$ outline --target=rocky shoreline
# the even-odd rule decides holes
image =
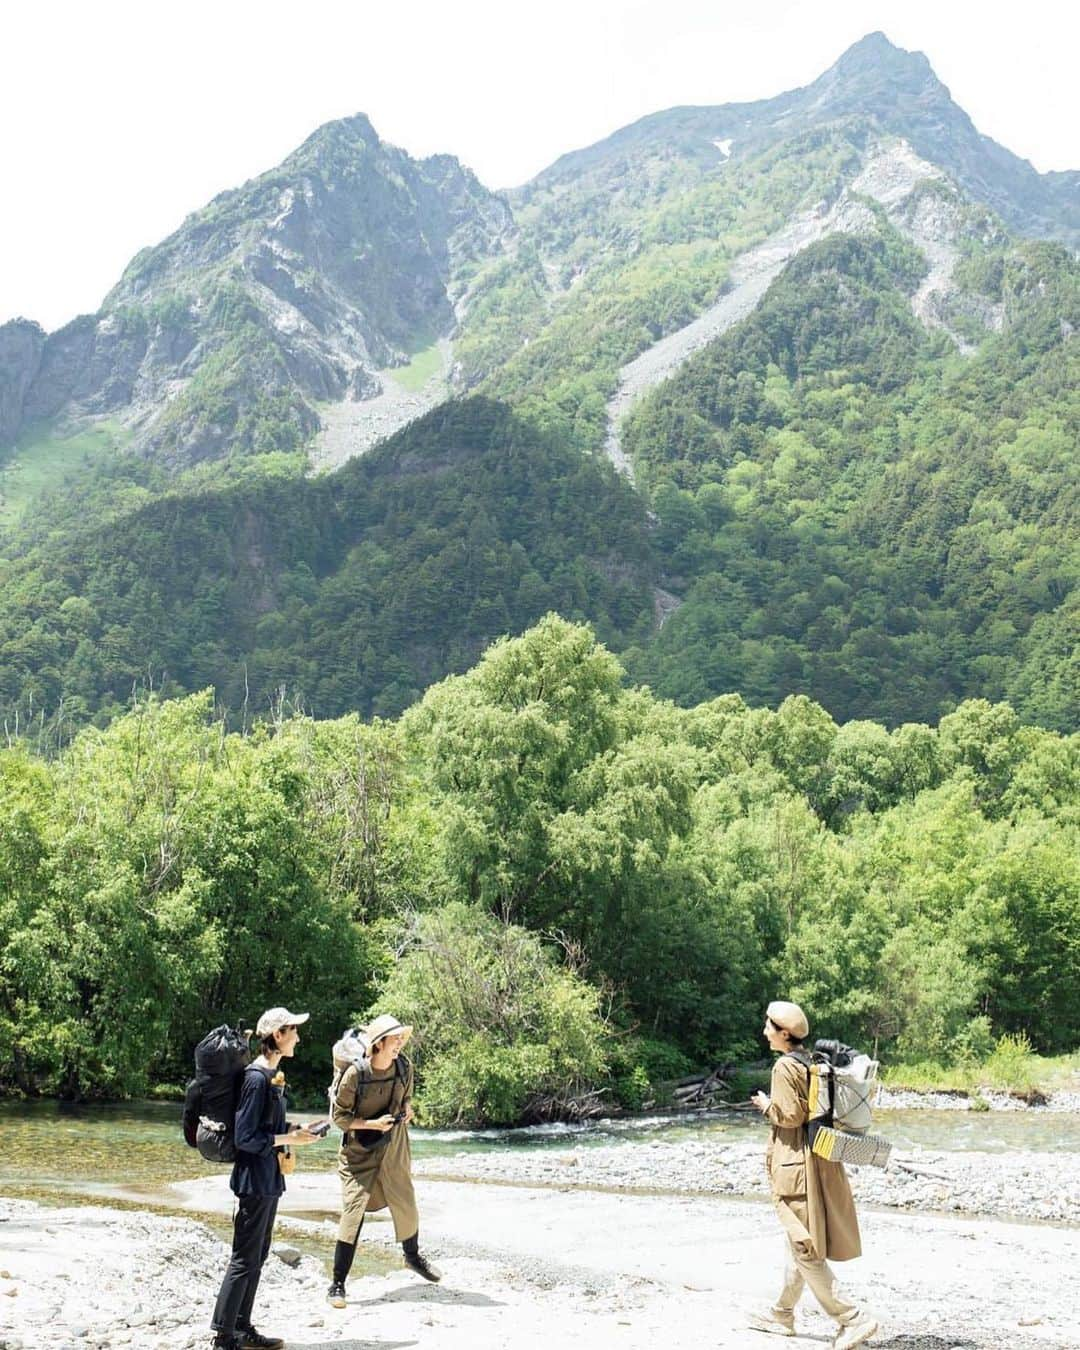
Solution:
[[[448,1350],[545,1350],[578,1342],[628,1350],[699,1346],[704,1326],[711,1350],[746,1350],[758,1340],[748,1329],[748,1312],[771,1301],[782,1264],[782,1239],[769,1207],[740,1200],[683,1196],[668,1199],[597,1191],[449,1183],[420,1179],[418,1189],[426,1248],[444,1269],[443,1283],[429,1286],[402,1268],[389,1222],[366,1226],[364,1243],[385,1254],[377,1269],[351,1279],[346,1310],[331,1310],[324,1299],[333,1224],[318,1220],[323,1259],[277,1247],[266,1266],[256,1305],[256,1326],[285,1337],[290,1350],[386,1350],[406,1346]],[[207,1350],[211,1309],[228,1254],[227,1245],[196,1220],[92,1206],[59,1209],[0,1198],[0,1350]],[[872,1345],[908,1350],[1000,1350],[1065,1350],[1080,1343],[1080,1324],[1067,1281],[1047,1279],[1047,1271],[1072,1269],[1080,1259],[1080,1234],[1074,1229],[926,1215],[868,1212],[862,1217],[865,1257],[838,1272],[848,1293],[882,1322]],[[809,1299],[799,1308],[797,1346],[829,1343],[833,1326]],[[319,1171],[295,1187],[303,1205],[305,1185],[322,1197],[332,1179]],[[229,1204],[223,1176],[212,1182],[220,1204]]]
[[[417,1174],[433,1177],[518,1184],[768,1199],[768,1189],[763,1166],[763,1142],[716,1142],[704,1140],[674,1144],[658,1141],[493,1155],[468,1153],[416,1163]],[[867,1167],[849,1169],[853,1191],[860,1204],[904,1210],[1080,1224],[1080,1195],[1063,1185],[1061,1162],[1055,1153],[950,1153],[911,1148],[893,1156],[887,1169]]]
[[[365,1228],[366,1260],[359,1263],[344,1314],[325,1305],[326,1257],[332,1246],[338,1188],[329,1157],[313,1158],[290,1180],[276,1246],[259,1291],[257,1326],[286,1336],[290,1350],[383,1350],[406,1345],[461,1350],[510,1345],[516,1350],[540,1350],[585,1338],[623,1350],[698,1345],[705,1324],[714,1350],[744,1350],[753,1344],[744,1310],[768,1301],[780,1253],[763,1169],[764,1125],[760,1129],[667,1139],[636,1133],[612,1144],[569,1133],[564,1144],[527,1150],[511,1147],[415,1159],[425,1247],[447,1274],[442,1285],[428,1286],[403,1269],[390,1224],[379,1214]],[[850,1169],[864,1230],[864,1258],[839,1274],[883,1322],[877,1344],[912,1350],[1064,1349],[1080,1344],[1080,1324],[1066,1284],[1046,1281],[1046,1271],[1080,1263],[1080,1200],[1058,1153],[1029,1150],[976,1152],[912,1147],[896,1151],[888,1169]],[[174,1217],[178,1210],[227,1218],[232,1202],[224,1173],[155,1190],[118,1185],[115,1196],[127,1209],[91,1205],[62,1208],[0,1197],[0,1350],[196,1350],[209,1345],[208,1319],[227,1256],[227,1244],[195,1218]],[[886,1106],[971,1109],[962,1097],[893,1093]],[[819,1344],[832,1336],[829,1322],[809,1303],[800,1310],[800,1334]],[[1075,1111],[1077,1094],[1058,1094],[1047,1105],[1027,1109],[1005,1097],[989,1101],[993,1110]],[[129,1208],[139,1198],[172,1214]]]
[[[876,1100],[876,1108],[880,1110],[910,1110],[996,1111],[1011,1112],[1080,1113],[1080,1091],[1062,1091],[1038,1095],[1042,1099],[1031,1102],[1020,1096],[989,1088],[980,1088],[975,1095],[959,1091],[940,1091],[918,1092],[910,1090],[894,1090],[882,1087]]]

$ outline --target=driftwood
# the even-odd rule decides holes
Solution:
[[[737,1066],[733,1064],[724,1064],[706,1074],[681,1079],[673,1085],[671,1094],[673,1106],[680,1109],[712,1105],[716,1103],[716,1098],[725,1098],[731,1089],[730,1079],[736,1071]]]
[[[537,1094],[528,1101],[522,1113],[522,1123],[527,1125],[556,1122],[577,1123],[611,1114],[611,1109],[604,1100],[605,1089],[598,1089],[575,1096],[556,1094]]]
[[[894,1156],[891,1160],[891,1166],[895,1167],[914,1175],[948,1182],[952,1179],[946,1175],[918,1165],[902,1161]]]

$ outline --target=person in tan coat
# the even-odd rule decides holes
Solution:
[[[342,1212],[335,1246],[333,1280],[327,1294],[332,1307],[346,1307],[345,1288],[366,1212],[389,1208],[397,1239],[402,1245],[405,1264],[428,1281],[438,1282],[442,1276],[427,1260],[418,1248],[418,1214],[411,1172],[411,1151],[407,1127],[412,1119],[413,1068],[401,1053],[413,1029],[387,1014],[376,1018],[366,1029],[368,1059],[350,1064],[336,1079],[331,1094],[332,1119],[343,1135],[338,1157],[338,1172],[342,1189]]]
[[[803,1047],[810,1028],[804,1012],[795,1003],[776,1001],[768,1006],[763,1033],[771,1050],[779,1056],[773,1068],[769,1095],[759,1091],[752,1100],[771,1125],[766,1164],[773,1201],[788,1241],[788,1256],[783,1287],[775,1305],[765,1313],[751,1315],[750,1324],[754,1329],[794,1337],[794,1310],[805,1286],[809,1286],[823,1309],[839,1326],[833,1350],[850,1350],[868,1340],[878,1329],[878,1322],[841,1296],[827,1260],[846,1261],[861,1255],[859,1227],[848,1179],[842,1164],[825,1161],[811,1151],[807,1135],[810,1056]]]

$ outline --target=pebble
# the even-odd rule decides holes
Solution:
[[[914,1148],[893,1155],[888,1168],[848,1167],[853,1192],[860,1203],[900,1209],[1080,1223],[1080,1194],[1062,1184],[1061,1161],[1054,1153],[1017,1152],[940,1152]],[[768,1187],[763,1164],[764,1131],[760,1139],[721,1144],[708,1141],[629,1143],[581,1147],[576,1153],[574,1187],[599,1186],[672,1193],[768,1196]],[[514,1154],[461,1153],[448,1157],[414,1161],[415,1173],[566,1187],[567,1155],[536,1150]],[[918,1170],[905,1170],[904,1163]]]

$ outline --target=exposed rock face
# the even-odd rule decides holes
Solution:
[[[214,456],[244,437],[256,435],[259,412],[272,400],[273,414],[304,439],[319,425],[309,400],[368,399],[381,391],[376,370],[404,363],[410,350],[447,332],[453,323],[458,271],[471,260],[496,253],[513,227],[509,208],[449,155],[418,161],[380,142],[367,117],[359,116],[324,126],[278,168],[218,198],[190,217],[170,238],[135,257],[97,316],[82,317],[50,337],[26,403],[25,416],[49,417],[58,413],[119,414],[136,429],[135,445],[180,464]]]
[[[24,417],[24,407],[26,396],[37,374],[46,340],[44,331],[35,323],[22,319],[17,319],[0,326],[0,452],[10,446],[14,441]]]
[[[615,467],[632,479],[634,472],[620,441],[620,421],[638,398],[672,375],[692,355],[749,315],[790,259],[833,232],[864,234],[878,230],[879,220],[866,202],[867,197],[881,206],[891,224],[920,248],[927,262],[927,273],[912,299],[912,309],[924,325],[946,329],[962,349],[967,345],[953,330],[951,321],[962,311],[984,328],[1001,328],[1002,315],[990,304],[977,309],[974,298],[960,296],[951,281],[963,238],[977,235],[988,243],[996,228],[988,215],[965,204],[939,169],[919,157],[904,139],[871,146],[858,171],[835,200],[789,221],[768,240],[738,256],[732,267],[729,287],[723,296],[692,322],[659,340],[620,370],[618,388],[608,403],[605,450]]]
[[[956,314],[948,283],[959,237],[955,210],[942,194],[914,197],[907,165],[875,166],[887,178],[850,182],[884,144],[903,143],[919,172],[994,210],[1019,232],[1080,241],[1080,173],[1041,174],[978,132],[920,53],[904,52],[877,32],[857,43],[814,83],[768,100],[709,108],[676,108],[645,118],[590,147],[564,156],[508,199],[490,192],[452,156],[417,160],[382,142],[362,114],[323,126],[277,168],[213,200],[159,245],[137,254],[97,315],[81,317],[48,338],[22,320],[0,329],[0,446],[28,419],[110,414],[133,430],[132,446],[178,466],[236,451],[300,448],[321,425],[315,460],[328,465],[357,454],[451,392],[479,384],[532,338],[520,315],[534,313],[537,333],[596,264],[619,266],[632,259],[656,209],[746,168],[752,179],[767,158],[840,131],[853,163],[811,214],[794,207],[773,238],[734,261],[731,292],[681,335],[649,320],[649,332],[668,332],[673,345],[644,354],[609,408],[613,426],[641,376],[647,384],[689,341],[697,346],[750,310],[787,257],[826,228],[847,229],[866,207],[834,200],[844,182],[885,204],[891,220],[922,247],[931,268],[914,306],[924,322],[946,326],[961,342],[955,320],[991,327],[1001,318],[989,310]],[[421,388],[393,388],[393,369],[438,343],[441,372]],[[459,352],[468,352],[470,314],[497,314],[471,364],[445,346],[457,331]],[[897,173],[902,196],[892,203],[888,172]],[[517,259],[514,277],[503,276],[506,259]],[[315,403],[335,405],[330,413],[316,414]]]
[[[646,117],[589,148],[563,156],[514,195],[514,201],[535,202],[584,176],[593,178],[598,197],[618,192],[629,164],[652,158],[660,162],[674,153],[707,173],[722,171],[727,164],[802,131],[846,121],[865,122],[873,138],[882,134],[904,137],[918,155],[943,169],[970,197],[994,209],[1014,229],[1024,234],[1080,241],[1080,173],[1038,173],[1032,165],[980,133],[934,73],[926,56],[897,48],[879,31],[859,41],[814,83],[767,100],[710,107],[676,108]],[[718,151],[718,142],[728,146],[726,155]]]

